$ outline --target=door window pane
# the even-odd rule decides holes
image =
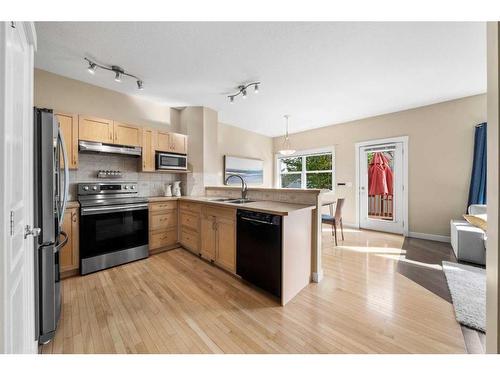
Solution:
[[[380,152],[370,152],[366,153],[367,160],[368,186],[367,185],[368,193],[368,218],[372,219],[388,221],[394,221],[394,191],[393,187],[394,175],[394,151],[382,151]]]
[[[306,170],[309,171],[332,170],[332,154],[326,154],[322,155],[315,155],[307,156],[306,159]]]
[[[280,159],[280,169],[281,173],[290,172],[298,172],[302,171],[302,158],[300,157],[294,157],[292,158]]]
[[[285,175],[281,175],[281,187],[284,188],[301,188],[301,174],[283,174]]]
[[[306,187],[310,189],[327,189],[332,190],[332,175],[331,171],[326,173],[307,173],[306,183]]]

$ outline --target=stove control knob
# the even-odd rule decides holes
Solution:
[[[124,187],[125,190],[128,190],[128,186],[126,184]]]
[[[94,186],[91,188],[95,191],[97,191],[97,186]]]
[[[132,185],[129,187],[133,190],[135,190],[135,186],[133,185]]]
[[[88,186],[84,186],[83,189],[84,191],[88,191],[89,189],[89,187]]]

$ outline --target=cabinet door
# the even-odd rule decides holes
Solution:
[[[137,126],[125,124],[117,122],[114,122],[113,132],[114,136],[113,143],[121,145],[132,146],[141,146],[141,134],[142,136],[141,128],[137,127]]]
[[[76,115],[61,113],[57,113],[55,114],[59,124],[59,127],[63,136],[67,154],[68,160],[68,169],[78,169],[78,116]],[[62,157],[61,156],[61,168],[64,164]]]
[[[201,250],[200,252],[203,257],[212,261],[215,260],[216,254],[216,240],[215,221],[215,217],[211,216],[203,215],[201,221]]]
[[[157,137],[156,150],[157,151],[171,152],[170,139],[170,134],[166,132],[164,132],[158,131]]]
[[[60,270],[64,278],[64,273],[71,271],[78,270],[79,266],[79,225],[78,208],[66,209],[62,225],[62,229],[68,236],[68,240],[65,246],[60,251]]]
[[[98,142],[107,143],[113,143],[113,121],[94,117],[79,115],[79,139],[82,140]]]
[[[182,134],[172,133],[170,133],[170,145],[171,151],[177,153],[186,154],[187,152],[187,136]]]
[[[222,267],[232,272],[236,272],[236,228],[235,221],[227,218],[217,218],[216,225],[216,230],[217,234],[216,239],[217,247],[215,262]]]
[[[147,172],[155,171],[155,156],[154,145],[156,141],[156,133],[153,129],[144,128],[142,131],[142,171]]]

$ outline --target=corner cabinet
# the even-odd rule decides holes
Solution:
[[[68,240],[65,246],[60,249],[59,256],[61,278],[72,276],[78,274],[79,270],[79,208],[66,208],[62,225],[62,229],[68,236]]]
[[[236,272],[236,209],[218,208],[207,206],[203,206],[202,210],[201,225],[201,242],[200,255],[232,273]]]
[[[78,146],[79,132],[78,117],[77,115],[57,112],[55,114],[63,137],[68,159],[68,169],[78,169]],[[61,166],[64,166],[64,163],[61,157]]]

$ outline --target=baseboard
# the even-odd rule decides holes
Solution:
[[[434,241],[450,243],[451,242],[451,238],[450,236],[446,236],[433,234],[422,233],[414,232],[410,232],[409,231],[408,236],[409,237],[420,239],[430,240]]]
[[[320,272],[313,272],[312,275],[312,281],[315,283],[319,283],[323,278],[323,270],[320,270]]]

